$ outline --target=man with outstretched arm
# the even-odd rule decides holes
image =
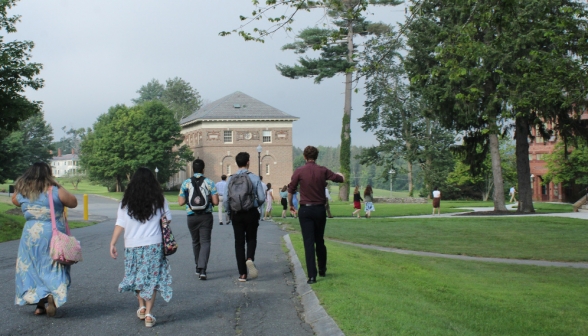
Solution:
[[[295,170],[288,188],[288,201],[290,205],[290,211],[295,212],[292,200],[298,186],[300,184],[300,206],[298,214],[301,229],[304,243],[306,265],[307,265],[308,284],[312,284],[316,283],[317,267],[315,260],[315,249],[318,263],[318,275],[325,277],[327,269],[327,251],[324,241],[324,232],[326,224],[325,207],[326,201],[325,188],[328,180],[335,182],[344,182],[344,176],[340,173],[334,173],[325,167],[317,165],[314,161],[318,158],[319,150],[312,146],[307,146],[304,150],[303,155],[306,161],[305,165]]]

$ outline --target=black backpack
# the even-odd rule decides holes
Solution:
[[[193,212],[198,213],[202,213],[208,208],[210,201],[210,190],[203,184],[205,177],[201,176],[197,178],[193,176],[191,179],[191,184],[192,188],[188,188],[188,206]]]

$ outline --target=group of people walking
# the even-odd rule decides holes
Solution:
[[[182,183],[178,197],[178,204],[186,206],[187,224],[191,235],[196,277],[206,281],[213,222],[213,206],[226,209],[226,219],[223,210],[219,210],[219,222],[233,225],[235,252],[239,283],[258,277],[258,271],[254,262],[257,243],[257,234],[263,203],[272,204],[274,197],[270,182],[265,189],[259,176],[249,172],[250,154],[242,152],[235,157],[238,168],[237,173],[216,183],[205,176],[205,162],[197,158],[192,164],[194,175]],[[54,316],[58,307],[66,303],[70,280],[70,266],[55,262],[51,257],[49,244],[52,234],[52,213],[55,218],[57,230],[66,232],[66,219],[63,215],[64,207],[73,208],[77,207],[77,199],[55,180],[48,165],[44,163],[34,163],[16,182],[12,203],[22,208],[26,221],[19,247],[16,265],[16,294],[15,303],[19,305],[36,304],[35,315]],[[118,287],[118,292],[134,292],[138,301],[137,317],[144,321],[146,327],[153,327],[156,322],[153,309],[157,291],[166,302],[172,298],[172,278],[168,261],[164,254],[161,224],[162,219],[171,222],[172,215],[160,185],[152,171],[147,168],[139,168],[132,176],[117,210],[117,217],[109,248],[110,255],[114,259],[118,258],[117,242],[122,234],[124,241],[124,276]],[[280,194],[282,206],[288,205],[292,215],[298,215],[303,237],[309,285],[315,283],[317,275],[326,277],[327,253],[323,238],[326,222],[326,181],[345,182],[342,174],[333,172],[315,163],[319,153],[317,148],[309,146],[304,149],[306,164],[295,171],[288,186],[281,189]],[[294,200],[299,198],[296,190],[300,190],[299,212]],[[54,209],[49,208],[50,197],[54,203]],[[270,206],[265,210],[265,216],[269,218]]]
[[[353,195],[353,205],[355,210],[353,211],[352,216],[356,216],[360,219],[361,203],[363,200],[365,203],[365,207],[364,209],[366,218],[371,218],[371,212],[375,211],[375,208],[373,204],[373,191],[371,185],[367,185],[364,191],[364,198],[361,197],[359,186],[356,186]]]

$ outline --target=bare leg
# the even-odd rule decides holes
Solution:
[[[149,300],[144,300],[146,308],[146,314],[151,314],[152,309],[154,305],[154,303],[156,296],[156,291],[154,291],[154,292],[151,299]],[[150,317],[146,317],[146,321],[149,321],[149,323],[152,319]]]

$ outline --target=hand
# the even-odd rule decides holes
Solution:
[[[345,182],[345,178],[343,174],[339,172],[337,172],[336,175],[338,175],[342,177]]]
[[[290,213],[294,216],[296,214],[296,210],[295,210],[294,206],[290,205]]]
[[[117,255],[117,250],[115,245],[111,245],[110,248],[110,254],[113,259],[117,259],[118,253]]]

